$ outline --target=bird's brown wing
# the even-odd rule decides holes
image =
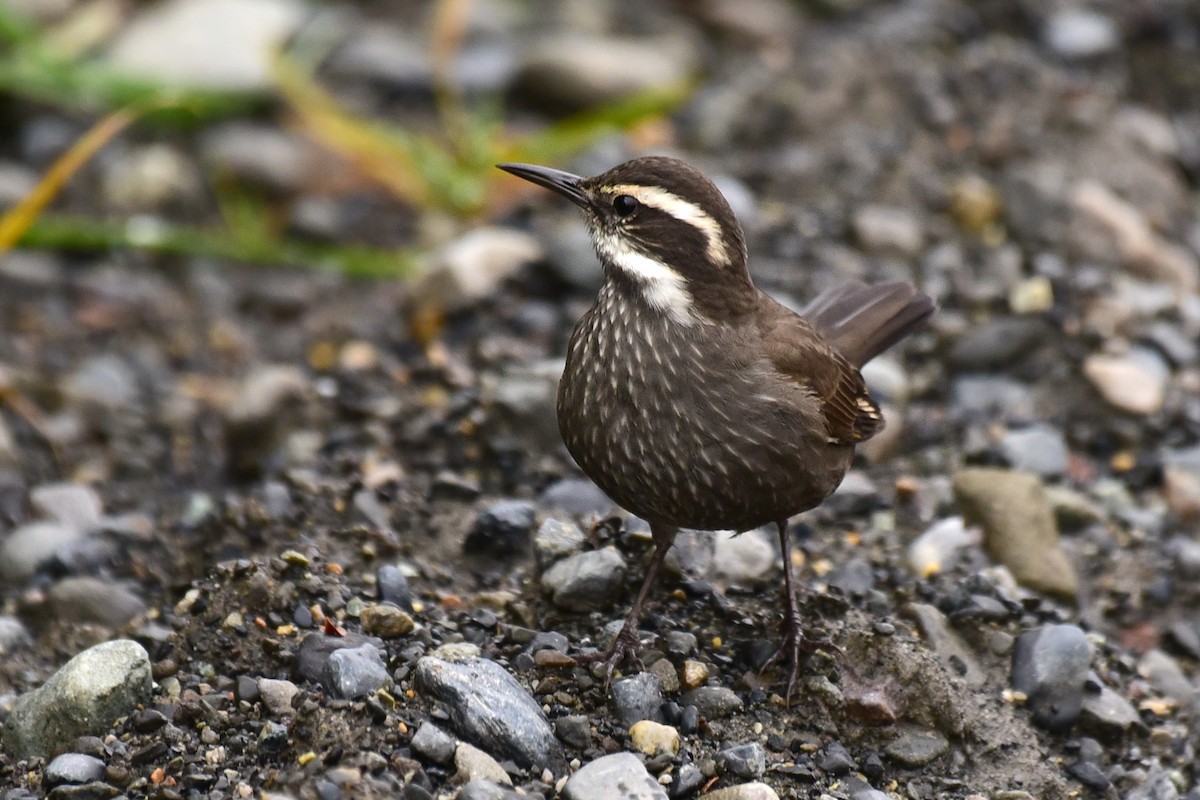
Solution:
[[[871,397],[859,370],[837,351],[829,343],[808,321],[766,297],[765,305],[759,317],[765,350],[771,363],[780,373],[806,387],[820,400],[828,439],[831,444],[853,444],[870,438],[883,428],[884,422],[878,406]]]

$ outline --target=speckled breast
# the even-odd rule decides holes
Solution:
[[[623,508],[656,524],[703,529],[747,529],[779,520],[815,506],[836,488],[851,460],[852,448],[830,446],[822,436],[802,432],[823,430],[819,424],[805,424],[808,415],[819,414],[816,402],[795,383],[782,380],[754,355],[757,349],[737,331],[713,324],[680,325],[607,284],[593,309],[582,318],[572,337],[558,396],[559,427],[568,450],[586,474]]]

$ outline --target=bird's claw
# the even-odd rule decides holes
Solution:
[[[765,672],[786,658],[789,667],[789,671],[784,698],[788,708],[798,680],[801,659],[805,656],[816,652],[827,652],[835,654],[845,662],[847,656],[837,645],[826,639],[814,639],[805,635],[800,625],[790,623],[785,625],[784,636],[779,648],[765,663],[761,671]]]
[[[606,664],[605,675],[605,687],[606,691],[611,683],[612,675],[617,668],[623,666],[639,671],[644,670],[644,666],[638,654],[641,648],[641,644],[637,630],[625,627],[621,630],[607,651],[600,651],[583,656],[578,659],[581,663],[602,663]]]

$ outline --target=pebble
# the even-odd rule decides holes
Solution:
[[[97,492],[89,486],[69,483],[42,484],[31,490],[29,498],[30,505],[39,516],[55,521],[65,526],[85,531],[99,527],[103,519],[102,502]]]
[[[1084,632],[1072,624],[1045,625],[1022,633],[1017,639],[1013,652],[1011,686],[1026,695],[1028,707],[1036,724],[1051,730],[1065,730],[1075,722],[1082,708],[1084,685],[1088,674],[1091,651]]]
[[[754,779],[762,777],[766,770],[766,752],[762,745],[756,742],[730,745],[719,750],[716,756],[718,771],[724,776],[730,776],[741,779]]]
[[[989,375],[958,375],[952,382],[953,404],[964,411],[989,415],[998,412],[1007,420],[1026,420],[1037,416],[1031,387],[1024,383],[1003,376]]]
[[[980,324],[969,327],[954,343],[949,354],[950,364],[962,371],[993,371],[1007,367],[1025,358],[1044,341],[1050,332],[1045,322],[1036,318],[1003,316],[990,319]]]
[[[604,610],[612,606],[623,588],[626,574],[625,562],[615,547],[606,547],[599,550],[581,552],[563,559],[552,565],[542,576],[541,581],[544,589],[549,592],[555,605],[570,611],[583,612]]]
[[[884,748],[885,754],[894,761],[906,767],[914,768],[923,766],[946,754],[949,750],[949,741],[938,731],[913,725],[899,725],[894,736]]]
[[[534,536],[534,552],[539,566],[544,569],[557,561],[579,552],[582,548],[586,539],[584,532],[573,522],[560,520],[552,517],[545,520],[539,527]]]
[[[127,586],[104,579],[92,577],[66,577],[51,585],[48,595],[55,613],[60,619],[82,623],[92,622],[113,627],[119,627],[145,614],[147,609],[144,600]]]
[[[539,240],[528,232],[496,227],[479,227],[446,245],[433,256],[414,286],[414,294],[417,303],[430,306],[444,312],[455,312],[465,310],[495,295],[503,284],[528,265],[545,259]]]
[[[714,572],[719,576],[739,584],[754,585],[764,581],[779,564],[780,558],[775,540],[777,535],[763,528],[739,534],[729,531],[718,532],[715,538],[715,549],[712,561]]]
[[[907,560],[910,568],[914,574],[922,578],[927,578],[950,569],[958,562],[961,551],[972,546],[978,546],[982,541],[980,529],[974,527],[968,528],[961,517],[956,516],[937,521],[910,543],[907,549]]]
[[[554,724],[554,730],[557,737],[564,743],[576,748],[581,749],[588,747],[591,741],[591,722],[588,716],[582,715],[570,715],[557,719]]]
[[[258,678],[257,683],[257,689],[262,702],[272,714],[279,716],[288,715],[293,713],[292,701],[299,691],[299,686],[288,680],[264,678]]]
[[[477,779],[464,783],[455,796],[455,800],[521,800],[526,796],[487,780]]]
[[[779,800],[778,794],[769,786],[760,782],[753,782],[719,789],[703,794],[704,800]]]
[[[688,659],[683,662],[681,673],[681,683],[683,687],[688,690],[692,690],[700,687],[706,684],[710,675],[710,671],[709,667],[706,663],[693,659]]]
[[[856,238],[865,249],[874,253],[893,254],[911,258],[920,253],[924,239],[924,233],[919,218],[905,208],[879,205],[865,205],[856,210],[852,222]]]
[[[64,393],[71,402],[82,407],[86,417],[102,429],[115,414],[127,413],[138,409],[140,396],[137,376],[124,359],[114,354],[93,356],[82,363],[64,379],[62,387]]]
[[[447,765],[455,758],[457,744],[454,738],[429,720],[422,722],[410,741],[410,746],[413,752],[436,764]]]
[[[938,659],[952,674],[961,677],[969,686],[980,687],[986,682],[986,675],[973,651],[956,632],[951,629],[945,615],[937,608],[931,605],[916,603],[910,603],[902,608],[902,613],[916,622],[921,634],[930,648],[937,655]]]
[[[638,757],[631,753],[622,752],[604,756],[590,762],[579,769],[569,778],[562,791],[563,800],[597,800],[601,798],[608,800],[667,800],[668,796],[665,790],[649,773]]]
[[[517,71],[514,90],[519,96],[555,110],[575,110],[610,103],[636,93],[675,88],[687,80],[695,66],[696,55],[682,37],[656,39],[572,34],[559,31],[534,43],[522,53]]]
[[[536,523],[536,508],[533,503],[523,500],[502,500],[491,505],[481,511],[464,543],[464,550],[469,553],[485,553],[500,556],[510,556],[525,550],[528,546],[533,528]]]
[[[817,759],[817,766],[823,771],[832,775],[844,775],[859,768],[856,761],[841,743],[835,741],[829,743],[821,752]]]
[[[1053,14],[1045,25],[1043,37],[1046,44],[1056,55],[1069,60],[1086,59],[1106,54],[1115,50],[1121,44],[1117,27],[1110,18],[1090,9],[1067,7]]]
[[[65,784],[74,785],[79,785],[101,780],[104,776],[106,764],[101,759],[88,755],[77,753],[65,753],[56,757],[46,765],[43,774],[43,779],[47,786],[52,787]]]
[[[512,785],[511,779],[501,765],[489,754],[466,742],[459,742],[454,752],[454,761],[460,780],[467,781],[481,780],[499,784]]]
[[[1086,358],[1083,365],[1083,373],[1095,387],[1106,402],[1118,410],[1135,415],[1149,415],[1161,410],[1165,400],[1169,369],[1158,354],[1148,350],[1139,348],[1124,356],[1112,356],[1101,354],[1094,354]]]
[[[677,729],[669,725],[662,724],[649,719],[644,719],[635,723],[629,730],[631,743],[635,749],[652,758],[664,754],[672,756],[678,753],[681,743],[681,738]]]
[[[1035,590],[1070,599],[1078,592],[1078,581],[1073,568],[1061,548],[1054,516],[1041,480],[1031,474],[991,468],[969,468],[960,471],[953,478],[953,490],[966,521],[983,527],[985,548],[993,559],[1007,567],[1021,584]]]
[[[409,30],[375,20],[368,24],[360,24],[347,36],[330,59],[329,70],[340,77],[353,80],[376,82],[400,91],[428,91],[431,87],[432,75],[426,45]]]
[[[558,429],[556,409],[557,388],[566,362],[558,358],[548,358],[528,364],[514,364],[497,371],[487,371],[480,376],[481,399],[484,405],[492,410],[497,419],[508,423],[511,428],[530,440],[530,446],[544,448],[548,451],[561,446],[561,436]]]
[[[29,632],[19,619],[10,616],[0,615],[0,656],[9,655],[19,650],[27,647],[33,642]]]
[[[1074,777],[1086,786],[1098,792],[1104,792],[1111,788],[1111,783],[1100,768],[1095,763],[1080,760],[1067,766],[1067,771]]]
[[[10,586],[20,586],[59,553],[83,537],[84,533],[78,528],[51,522],[33,522],[12,530],[0,544],[0,579]]]
[[[1049,425],[1040,424],[1025,428],[1006,431],[1000,441],[1000,450],[1005,460],[1013,469],[1033,473],[1043,477],[1056,477],[1065,473],[1068,465],[1068,447],[1061,431]]]
[[[1107,686],[1102,686],[1099,692],[1089,692],[1084,695],[1079,722],[1080,726],[1100,737],[1111,740],[1119,738],[1133,728],[1142,726],[1142,721],[1138,712],[1128,700],[1120,694]]]
[[[46,756],[56,749],[68,747],[78,736],[103,734],[116,719],[132,713],[137,705],[149,702],[152,689],[151,669],[148,655],[141,645],[130,640],[116,640],[93,646],[72,658],[39,688],[19,696],[12,706],[3,731],[3,743],[18,759],[36,756]]]
[[[297,649],[294,669],[297,677],[316,683],[322,682],[327,659],[332,653],[343,648],[356,648],[369,643],[379,648],[383,648],[383,642],[378,639],[366,636],[355,631],[346,631],[344,636],[333,636],[318,632],[309,633],[301,642]]]
[[[476,743],[488,751],[513,760],[522,766],[548,766],[559,758],[560,748],[538,702],[501,666],[495,662],[479,658],[450,661],[428,655],[418,661],[415,673],[416,689],[446,704],[454,730],[463,738]]]
[[[662,721],[661,707],[663,702],[661,686],[658,676],[650,672],[643,672],[636,675],[615,681],[611,684],[610,695],[613,714],[622,725],[628,727],[642,720]]]
[[[1167,653],[1158,649],[1152,649],[1143,655],[1138,662],[1138,672],[1147,678],[1156,690],[1181,704],[1190,705],[1200,700],[1200,690],[1193,686],[1177,660]]]
[[[693,763],[688,762],[680,766],[668,790],[672,800],[690,797],[701,787],[706,779],[704,773]]]
[[[539,503],[545,508],[555,510],[582,519],[593,515],[604,516],[616,509],[615,503],[597,486],[590,480],[583,478],[564,478],[548,486],[539,497]]]
[[[732,690],[726,687],[714,686],[702,686],[685,693],[680,700],[685,705],[692,705],[696,707],[701,715],[709,720],[721,718],[742,710],[744,705],[740,697]]]
[[[360,614],[360,620],[365,634],[378,636],[383,639],[398,638],[411,633],[415,627],[414,619],[405,611],[390,603],[381,603],[364,606]]]
[[[680,687],[680,681],[679,676],[674,666],[668,658],[662,658],[653,662],[650,666],[648,671],[655,675],[659,680],[662,691],[669,693],[673,693],[679,691]]]
[[[295,422],[295,412],[311,390],[311,384],[304,371],[293,365],[259,364],[242,378],[231,400],[224,410],[225,440],[230,467],[238,474],[251,473],[261,468],[263,461],[273,455]]]
[[[378,598],[381,603],[390,603],[407,612],[413,612],[412,596],[407,577],[402,569],[396,565],[388,564],[380,567],[376,572],[376,587],[378,594]]]
[[[160,82],[213,91],[266,91],[274,86],[270,65],[273,54],[282,48],[301,25],[307,12],[303,4],[294,0],[170,0],[141,10],[121,31],[107,52],[108,62],[116,70]]]
[[[322,684],[333,696],[348,699],[352,699],[368,695],[388,684],[391,680],[378,649],[374,644],[367,643],[356,647],[339,649],[329,654],[324,667],[322,677]]]

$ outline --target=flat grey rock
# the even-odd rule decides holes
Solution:
[[[570,777],[563,790],[563,800],[597,800],[601,798],[608,800],[667,800],[668,796],[665,790],[648,772],[638,757],[630,753],[617,753],[599,758],[583,766]]]

